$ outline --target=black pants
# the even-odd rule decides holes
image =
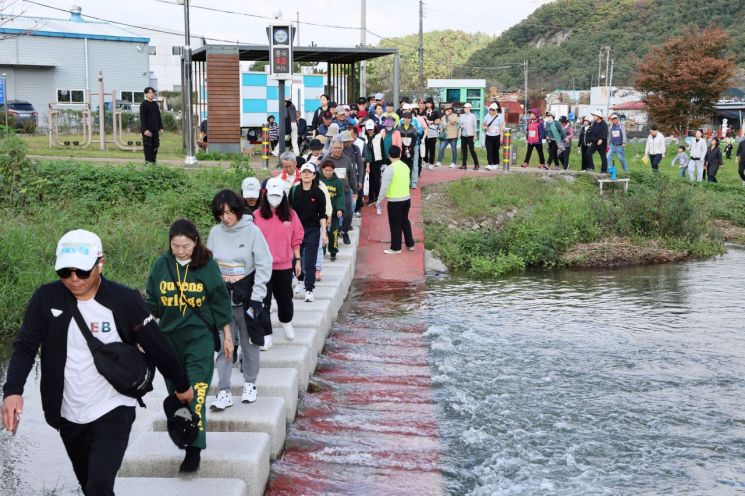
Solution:
[[[741,159],[740,159],[739,165],[738,168],[738,172],[742,180],[745,181],[745,158]]]
[[[474,144],[474,136],[461,136],[461,144],[462,164],[463,166],[467,165],[467,150],[469,150],[474,162],[474,165],[479,165],[477,156],[475,151]]]
[[[144,151],[145,161],[149,163],[156,163],[157,159],[157,154],[159,146],[159,135],[157,131],[153,131],[151,136],[147,136],[143,135],[143,147]]]
[[[391,241],[390,250],[401,250],[402,240],[402,232],[406,247],[413,247],[415,243],[413,237],[411,224],[408,218],[411,203],[408,199],[404,201],[388,202],[387,207],[388,218],[391,235]]]
[[[591,162],[587,160],[588,154],[587,152],[589,147],[584,145],[580,145],[581,157],[581,170],[589,170],[591,167]]]
[[[488,165],[500,165],[500,157],[499,152],[501,144],[501,135],[494,136],[490,136],[488,134],[485,138],[485,141]]]
[[[425,153],[424,162],[431,165],[435,163],[435,152],[437,140],[437,137],[428,138],[425,138]]]
[[[601,159],[601,173],[607,173],[608,166],[606,152],[606,144],[597,145],[595,141],[588,146],[586,154],[588,164],[589,168],[594,170],[594,165],[593,156],[596,152],[600,155]]]
[[[79,424],[68,421],[63,418],[60,425],[60,434],[68,455],[73,465],[73,469],[84,494],[88,496],[113,496],[115,479],[122,462],[128,443],[132,424],[135,419],[135,407],[119,406],[92,422],[85,424]]]
[[[379,196],[381,185],[381,169],[383,161],[370,162],[369,187],[368,204],[371,204],[377,201]]]
[[[561,155],[561,159],[564,171],[565,169],[566,171],[569,167],[569,162],[572,150],[571,145],[567,145],[567,146],[564,151]]]
[[[313,291],[315,286],[316,265],[318,252],[318,248],[320,243],[320,226],[303,226],[304,230],[304,237],[300,248],[301,250],[302,267],[303,271],[302,277],[306,291]]]
[[[532,155],[532,151],[535,149],[537,151],[539,158],[539,164],[544,166],[545,162],[544,151],[542,143],[535,144],[527,144],[527,150],[526,155],[523,163],[529,164]]]
[[[264,299],[264,303],[265,307],[270,308],[272,295],[276,301],[278,309],[278,318],[281,323],[291,323],[294,313],[292,283],[293,269],[283,269],[281,270],[272,270],[272,275],[266,287],[266,295]]]
[[[553,165],[560,166],[559,156],[558,149],[558,142],[550,140],[548,142],[548,158],[547,165],[549,166]]]
[[[720,166],[719,164],[709,164],[707,170],[708,168],[708,182],[711,182],[716,183],[717,181],[716,176],[718,172],[718,170]]]
[[[358,190],[358,194],[356,202],[354,211],[355,213],[361,211],[362,208],[364,204],[364,182],[363,185],[363,189]]]
[[[653,171],[658,171],[659,167],[660,162],[661,164],[662,158],[662,154],[652,154],[654,155],[650,155],[649,154],[651,167]]]

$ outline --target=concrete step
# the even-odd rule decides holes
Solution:
[[[167,495],[192,496],[202,496],[209,494],[224,496],[249,496],[248,487],[245,482],[239,479],[211,478],[198,478],[191,476],[181,476],[172,478],[128,477],[118,477],[115,482],[115,491],[118,496]]]
[[[264,432],[270,437],[270,454],[272,459],[276,459],[283,449],[286,437],[286,423],[284,403],[284,399],[277,397],[263,397],[259,396],[256,402],[249,404],[240,403],[240,398],[233,398],[238,400],[233,406],[219,412],[209,411],[207,418],[208,444],[211,444],[211,432]],[[167,431],[166,419],[162,417],[153,422],[153,431]],[[209,405],[215,400],[215,396],[208,396],[204,405]]]
[[[200,468],[197,474],[199,478],[238,478],[246,483],[249,496],[262,496],[268,479],[270,467],[270,437],[264,432],[242,432],[232,433],[215,432],[208,435],[208,448],[202,451]],[[178,468],[184,457],[184,451],[178,449],[173,443],[166,432],[154,432],[138,437],[128,448],[119,475],[123,477],[178,477]],[[170,494],[156,492],[148,491],[149,494]]]
[[[310,367],[310,359],[311,351],[309,347],[299,346],[292,346],[284,344],[274,343],[272,347],[267,351],[262,351],[260,355],[260,368],[291,368],[296,369],[298,373],[299,393],[307,392],[308,381],[311,374]],[[239,361],[234,362],[234,368],[239,368]]]
[[[312,375],[315,371],[318,358],[322,351],[325,343],[324,334],[316,329],[308,328],[295,328],[295,339],[291,341],[286,339],[284,330],[280,327],[273,329],[273,343],[277,345],[302,346],[309,348],[309,353],[310,365],[309,370]]]
[[[296,369],[292,368],[261,368],[257,379],[258,397],[279,397],[285,399],[285,417],[288,423],[292,422],[296,415],[298,399],[298,373]],[[244,380],[242,374],[238,368],[233,368],[231,378],[231,388],[234,402],[240,403],[240,396],[242,392]],[[213,395],[217,394],[218,377],[215,373],[208,394]]]
[[[296,306],[292,322],[294,327],[303,328],[314,328],[326,333],[330,327],[331,318],[327,312],[313,311],[308,306],[306,311],[301,305],[310,305],[316,302],[299,302]],[[281,325],[276,314],[271,314],[271,320],[273,329]],[[324,300],[328,304],[328,300]]]

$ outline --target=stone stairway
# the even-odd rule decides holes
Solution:
[[[303,302],[304,290],[296,295],[293,323],[296,333],[294,341],[287,340],[277,318],[275,304],[272,312],[273,348],[261,354],[261,367],[257,381],[258,400],[251,404],[239,403],[244,380],[237,366],[233,368],[231,384],[235,404],[223,412],[208,412],[207,449],[203,451],[200,470],[194,475],[179,475],[178,470],[184,452],[176,448],[168,437],[161,403],[167,393],[163,379],[158,375],[153,392],[146,397],[147,409],[138,409],[138,418],[133,427],[130,443],[117,480],[116,493],[122,496],[140,496],[144,494],[168,494],[191,495],[218,494],[222,496],[259,496],[263,494],[269,477],[271,460],[278,459],[284,448],[287,424],[294,421],[300,396],[304,394],[315,369],[327,335],[346,297],[354,274],[359,232],[359,220],[355,219],[351,245],[340,244],[340,251],[335,262],[324,259],[321,281],[316,285],[314,302]],[[215,373],[208,394],[207,405],[212,402],[217,391],[217,377]]]

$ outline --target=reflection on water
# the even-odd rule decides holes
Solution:
[[[497,494],[720,494],[745,493],[745,336],[742,331],[745,312],[741,303],[745,273],[745,252],[733,248],[726,256],[702,262],[611,271],[566,271],[485,283],[456,279],[428,284],[429,336],[447,489],[450,494],[488,495]]]

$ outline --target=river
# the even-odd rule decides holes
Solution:
[[[289,473],[296,482],[325,479],[333,472],[337,494],[416,494],[423,474],[441,472],[447,495],[656,495],[745,494],[745,332],[745,310],[738,304],[745,277],[745,251],[733,246],[726,255],[704,261],[606,271],[561,271],[523,275],[491,282],[452,278],[428,281],[426,291],[392,290],[362,282],[353,284],[352,299],[332,332],[312,391],[302,402],[297,424],[290,428],[287,454],[272,470],[275,483]],[[0,433],[0,494],[31,494],[43,487],[68,495],[75,483],[69,478],[55,479],[60,472],[71,476],[70,466],[48,466],[62,455],[60,442],[42,443],[40,433],[49,429],[39,417],[22,424],[16,439]],[[406,402],[424,412],[430,404],[436,423],[417,418],[399,404],[399,425],[383,425],[372,409],[362,409],[361,381],[349,379],[352,365],[357,373],[375,374],[370,387],[389,405]],[[419,442],[419,451],[400,448],[406,435],[427,439],[439,435],[438,447]],[[399,479],[402,469],[410,481],[409,487],[391,487],[387,474]],[[324,400],[343,396],[347,402],[328,412]],[[381,481],[376,489],[358,483],[371,473]],[[303,468],[309,459],[323,462],[325,473]],[[432,381],[419,373],[429,363]],[[395,360],[384,360],[380,354],[384,347]],[[412,337],[424,333],[423,348]],[[396,369],[412,371],[408,379]]]

